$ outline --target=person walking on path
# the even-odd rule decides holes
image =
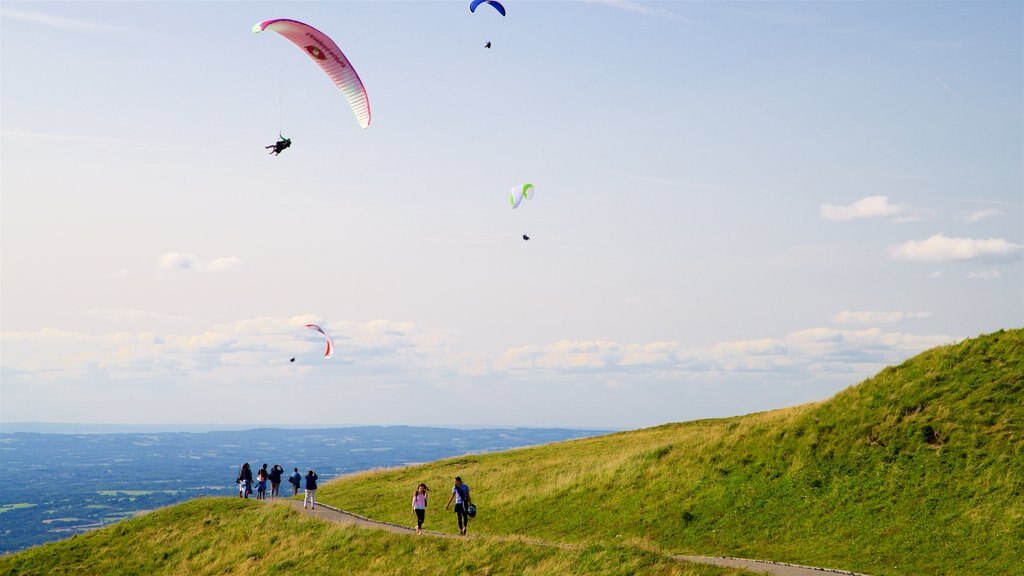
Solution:
[[[316,481],[318,477],[313,469],[309,469],[305,478],[305,494],[303,508],[306,508],[307,502],[310,506],[310,509],[315,510],[315,492],[317,489],[317,485]]]
[[[427,493],[429,490],[424,483],[420,483],[415,492],[412,499],[412,509],[417,518],[417,534],[422,534],[422,526],[425,519],[425,514],[427,506]]]
[[[301,483],[302,477],[297,468],[293,468],[293,474],[290,476],[289,481],[293,486],[293,496],[296,496],[300,487]]]
[[[263,466],[257,473],[257,499],[266,499],[266,491],[269,474],[267,468],[267,464],[263,464]]]
[[[448,510],[454,500],[460,535],[466,535],[468,529],[469,517],[467,513],[467,506],[471,503],[469,486],[463,483],[461,477],[456,476],[451,495],[445,509]]]
[[[276,498],[280,496],[279,494],[281,481],[284,470],[280,465],[276,464],[271,468],[269,475],[271,486],[271,498]]]
[[[251,469],[249,463],[245,462],[243,465],[236,480],[239,484],[240,490],[240,497],[247,498],[252,492],[252,481],[253,479]]]

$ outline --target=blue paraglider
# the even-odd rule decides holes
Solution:
[[[503,5],[495,0],[473,0],[470,5],[471,12],[475,12],[476,8],[481,4],[488,4],[495,8],[502,16],[506,15],[505,9]]]

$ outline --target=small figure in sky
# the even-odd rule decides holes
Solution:
[[[271,149],[270,154],[278,155],[285,149],[291,146],[291,140],[280,135],[279,136],[279,140],[275,144],[264,147],[267,149]]]
[[[292,357],[290,360],[290,362],[294,363],[296,359],[297,358]]]
[[[491,47],[491,43],[489,40],[485,45],[484,47],[488,49],[492,48]]]
[[[524,241],[526,241],[530,240],[530,237],[528,235],[524,234],[523,233],[522,237]]]

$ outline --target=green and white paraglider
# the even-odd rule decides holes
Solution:
[[[532,200],[536,195],[536,190],[533,184],[527,183],[520,186],[513,187],[510,193],[510,204],[512,209],[517,209],[524,200]],[[522,234],[522,239],[529,242],[530,238],[527,234]]]
[[[527,183],[520,186],[513,187],[510,194],[510,200],[511,208],[515,209],[518,208],[521,203],[524,199],[531,200],[536,194],[534,185]]]

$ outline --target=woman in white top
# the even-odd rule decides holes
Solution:
[[[427,506],[427,493],[429,490],[424,483],[420,483],[415,492],[412,499],[412,509],[416,515],[417,519],[417,534],[422,534],[422,527],[425,517],[425,513]]]

